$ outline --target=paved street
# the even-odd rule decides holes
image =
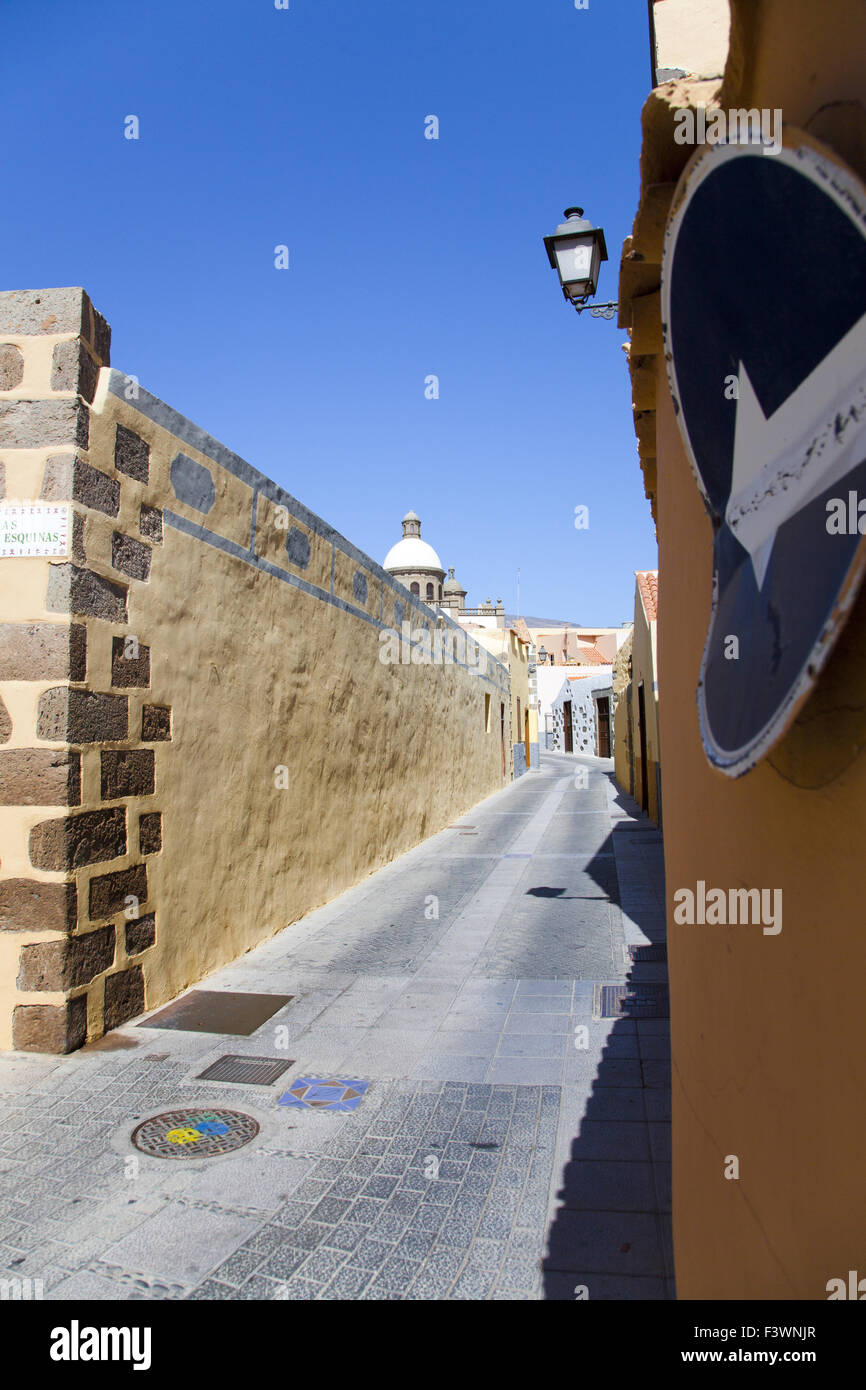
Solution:
[[[545,754],[542,765],[352,890],[200,984],[199,989],[294,996],[249,1036],[127,1026],[68,1058],[7,1053],[0,1060],[0,1277],[42,1279],[46,1298],[365,1299],[662,1299],[671,1297],[668,1023],[646,1004],[666,976],[664,941],[664,892],[661,836],[612,783],[611,762]],[[170,1160],[137,1153],[129,1135],[146,1117],[184,1107],[229,1107],[259,1121],[257,1137],[229,1156]],[[277,1104],[297,1078],[368,1082],[356,1109],[343,1113]],[[201,1081],[197,1074],[225,1053],[293,1062],[269,1087]],[[598,984],[626,983],[650,986],[627,1018],[603,1018]],[[589,770],[589,787],[574,785],[578,767]]]

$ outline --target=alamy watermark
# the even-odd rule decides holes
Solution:
[[[733,888],[726,890],[719,888],[707,888],[704,880],[698,880],[695,892],[688,888],[677,889],[674,893],[674,922],[678,924],[739,925],[762,925],[764,935],[778,935],[782,929],[782,889]]]
[[[382,664],[442,665],[455,663],[484,672],[487,668],[487,651],[461,630],[450,629],[443,631],[437,627],[432,634],[426,625],[413,630],[409,621],[403,620],[400,632],[392,628],[381,629],[379,636],[380,644],[379,659]]]
[[[765,154],[776,155],[782,151],[782,109],[735,108],[728,111],[699,105],[695,108],[682,108],[674,114],[674,142],[681,145],[725,144],[732,145],[759,145]]]

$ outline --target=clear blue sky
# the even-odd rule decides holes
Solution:
[[[0,0],[5,150],[0,245],[4,289],[82,284],[113,327],[112,362],[283,485],[381,563],[411,506],[446,566],[454,565],[472,603],[500,595],[513,610],[521,568],[521,611],[603,625],[633,615],[634,569],[656,566],[656,545],[633,435],[623,330],[566,306],[541,244],[571,202],[604,227],[611,260],[603,267],[599,298],[616,298],[619,251],[637,208],[641,107],[650,87],[646,0],[595,0],[578,12],[570,0],[293,0],[285,12],[268,0],[45,0]],[[590,529],[574,530],[574,508],[590,507]],[[124,117],[140,119],[140,140],[124,139]],[[277,244],[289,246],[290,269],[273,268]],[[440,399],[424,399],[428,373],[440,377]],[[424,139],[425,116],[440,120],[440,140]]]

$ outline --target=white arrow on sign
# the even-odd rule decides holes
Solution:
[[[812,500],[866,459],[866,318],[865,314],[795,391],[768,419],[763,415],[744,363],[740,362],[731,493],[725,515],[733,534],[749,553],[758,587],[762,587],[778,529]]]

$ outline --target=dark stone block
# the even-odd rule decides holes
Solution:
[[[150,547],[142,542],[118,532],[114,532],[112,539],[112,566],[134,579],[145,581],[149,579],[152,552]]]
[[[86,628],[78,624],[38,622],[34,623],[0,623],[0,680],[36,680],[57,679],[83,680],[85,676],[86,656]]]
[[[353,593],[356,601],[362,604],[366,604],[368,596],[368,582],[366,576],[360,571],[356,571],[353,577]]]
[[[162,847],[162,834],[161,813],[157,812],[142,813],[139,819],[139,849],[142,854],[149,854],[159,852]]]
[[[127,588],[114,583],[91,571],[70,563],[50,565],[46,599],[46,606],[49,611],[89,616],[113,622],[127,622]]]
[[[310,543],[308,535],[296,527],[292,527],[288,533],[285,544],[286,553],[290,562],[298,568],[304,569],[308,566],[310,558]]]
[[[8,741],[12,733],[12,722],[4,701],[0,698],[0,743],[4,743]]]
[[[144,705],[142,709],[142,723],[141,736],[143,742],[171,741],[171,707],[151,705]]]
[[[55,398],[44,400],[0,400],[0,448],[39,448],[70,443],[87,450],[89,441],[89,408],[80,398],[70,399]]]
[[[128,732],[128,697],[59,686],[45,691],[39,699],[37,718],[37,738],[80,744],[126,739]]]
[[[63,805],[76,806],[80,804],[80,753],[62,750],[44,749],[13,749],[0,752],[0,805],[15,806],[33,805],[38,806]]]
[[[87,641],[86,626],[82,624],[71,624],[69,628],[69,680],[74,681],[84,681],[86,677],[86,647]]]
[[[17,986],[22,992],[53,991],[64,991],[89,983],[114,963],[115,949],[115,927],[109,925],[91,932],[57,941],[38,943],[24,946],[21,951]]]
[[[140,509],[139,528],[140,533],[148,539],[157,544],[163,544],[163,515],[160,509],[150,507],[142,505]]]
[[[104,1028],[106,1032],[118,1026],[144,1012],[145,1006],[144,977],[141,966],[133,966],[124,971],[107,977],[105,981],[104,1014]]]
[[[75,882],[45,882],[20,878],[0,881],[0,930],[16,931],[45,930],[69,931],[75,928],[77,917],[77,895]]]
[[[89,340],[95,356],[102,365],[110,365],[110,350],[111,330],[110,326],[102,314],[97,311],[91,304],[91,331]]]
[[[127,922],[125,926],[125,943],[127,955],[136,955],[147,949],[155,943],[156,936],[155,925],[155,913],[150,913],[133,922]]]
[[[170,480],[175,493],[179,500],[192,508],[206,514],[211,510],[215,500],[215,488],[210,470],[180,452],[172,461],[170,468]]]
[[[149,446],[144,439],[132,431],[119,424],[116,427],[115,456],[114,460],[116,469],[142,483],[147,483],[149,479]]]
[[[0,332],[12,335],[58,335],[68,333],[80,334],[91,344],[102,362],[107,364],[110,344],[110,329],[104,318],[94,309],[88,296],[82,287],[60,287],[43,289],[0,292]]]
[[[118,515],[120,503],[120,481],[111,478],[74,455],[52,455],[46,462],[41,493],[43,499],[53,501],[74,501],[113,517]]]
[[[85,517],[77,512],[73,512],[72,519],[71,554],[73,561],[83,566],[86,562],[85,541]]]
[[[10,390],[19,385],[23,377],[24,369],[24,357],[18,348],[11,343],[0,344],[0,390]]]
[[[90,811],[40,822],[30,832],[29,851],[31,863],[38,869],[65,871],[91,864],[112,860],[126,854],[126,810],[122,807]]]
[[[111,685],[120,688],[147,688],[150,683],[150,647],[137,643],[138,656],[133,654],[136,649],[129,637],[112,637],[112,660]]]
[[[134,896],[141,903],[146,902],[148,893],[147,882],[147,871],[145,865],[137,865],[130,868],[95,877],[89,883],[89,916],[91,920],[109,917],[122,910],[127,906],[125,899],[129,896]]]
[[[103,800],[112,800],[120,797],[147,795],[154,793],[154,752],[150,749],[129,750],[102,750],[101,755],[101,796]]]
[[[87,995],[83,994],[60,1005],[18,1005],[13,1012],[13,1049],[45,1053],[64,1054],[70,1052],[83,1045],[87,1035]]]
[[[52,358],[51,386],[53,390],[64,391],[77,391],[89,402],[93,401],[98,380],[99,368],[81,339],[63,341],[55,345]]]

